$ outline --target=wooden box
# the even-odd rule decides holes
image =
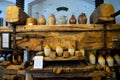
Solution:
[[[25,24],[26,20],[26,18],[30,17],[20,8],[16,6],[9,6],[8,8],[7,6],[6,15],[6,22],[10,23],[19,24]]]
[[[114,17],[111,17],[112,14],[114,14],[114,7],[110,4],[102,4],[94,10],[90,17],[90,23],[100,23],[108,21],[114,21],[115,20]]]

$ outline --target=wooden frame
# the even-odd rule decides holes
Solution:
[[[4,49],[10,49],[11,48],[10,44],[11,46],[11,42],[10,39],[11,41],[10,37],[11,39],[10,33],[4,32],[2,33],[1,34],[1,48]]]

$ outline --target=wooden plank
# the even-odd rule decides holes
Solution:
[[[6,22],[10,23],[19,24],[25,24],[26,20],[29,16],[20,8],[16,6],[9,6],[8,8],[7,6],[6,13]]]
[[[110,31],[120,31],[120,24],[110,24],[106,26],[107,30]]]

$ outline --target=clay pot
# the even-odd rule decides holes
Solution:
[[[70,19],[69,18],[69,23],[72,24],[76,24],[76,19],[75,15],[72,15]]]
[[[37,25],[37,20],[34,18],[27,18],[26,21],[26,25]]]
[[[46,23],[46,21],[43,15],[42,14],[38,20],[38,25],[45,25]]]
[[[81,13],[78,18],[78,24],[86,24],[87,22],[87,18],[85,13]]]
[[[56,19],[54,14],[51,14],[48,18],[48,25],[55,25],[56,23]]]

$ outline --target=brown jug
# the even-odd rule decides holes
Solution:
[[[46,23],[46,21],[43,15],[42,14],[38,20],[38,25],[45,25]]]
[[[87,18],[85,13],[81,13],[78,18],[78,24],[86,24],[87,22]]]
[[[75,15],[72,15],[70,19],[69,18],[69,23],[72,24],[76,24],[76,19]]]
[[[55,25],[56,23],[56,19],[54,14],[51,14],[48,18],[48,25]]]

